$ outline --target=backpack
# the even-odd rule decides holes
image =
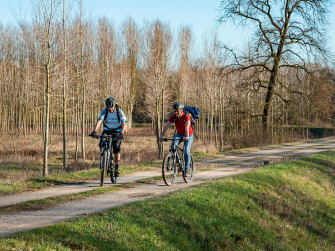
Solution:
[[[195,119],[199,119],[200,114],[200,110],[196,107],[184,107],[184,111],[190,114],[191,114],[191,119],[192,117],[195,121]]]
[[[106,113],[104,117],[103,124],[103,126],[110,130],[113,130],[121,128],[121,126],[117,128],[112,129],[107,126],[106,125],[105,121],[106,121],[108,113],[108,109],[106,107]],[[119,109],[120,111],[120,107],[117,103],[115,106],[115,107],[117,114],[118,121],[120,121],[120,113]]]
[[[196,107],[184,107],[183,112],[184,110],[185,115],[189,113],[191,120],[191,126],[193,127],[195,125],[196,119],[199,119],[200,114],[200,110]],[[185,116],[184,117],[184,123],[186,123],[185,118]],[[176,116],[175,114],[174,116]],[[175,117],[174,118],[175,120]]]

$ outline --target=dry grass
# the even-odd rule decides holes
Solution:
[[[4,135],[0,135],[0,141],[3,142],[0,146],[0,183],[7,182],[25,180],[31,178],[41,177],[43,161],[43,139],[41,135],[29,135],[25,137],[21,135],[12,136]],[[85,137],[85,161],[81,157],[81,141],[79,138],[79,146],[78,161],[75,161],[76,140],[74,135],[68,135],[67,141],[68,167],[65,171],[62,167],[63,155],[62,157],[63,148],[62,135],[50,135],[48,155],[49,159],[48,163],[49,169],[49,174],[59,174],[89,169],[98,165],[99,157],[99,153],[98,140],[90,137]],[[144,162],[150,162],[159,160],[158,156],[156,139],[150,126],[142,127],[132,128],[125,134],[125,139],[122,143],[121,161],[121,165],[134,166]],[[205,145],[195,140],[192,146],[192,151],[197,152],[215,152],[218,150],[213,146]],[[171,137],[174,135],[171,129],[166,136]],[[170,143],[164,143],[165,151],[167,151]]]

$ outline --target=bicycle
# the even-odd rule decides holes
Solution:
[[[164,158],[163,164],[162,167],[162,173],[163,179],[166,185],[168,186],[172,185],[176,177],[177,173],[182,173],[183,178],[186,183],[188,183],[192,181],[194,176],[195,170],[193,155],[191,153],[190,156],[190,166],[188,170],[189,175],[185,178],[185,171],[184,150],[175,144],[172,144],[172,147]],[[175,139],[163,138],[162,140],[166,142],[166,141],[170,141],[174,142],[178,140],[182,142],[182,138]]]
[[[114,160],[112,152],[112,146],[111,139],[114,140],[118,139],[119,135],[119,133],[113,133],[110,135],[105,136],[101,136],[95,135],[97,136],[90,136],[99,139],[99,138],[103,138],[107,139],[103,141],[100,150],[100,168],[101,172],[100,181],[100,186],[104,186],[104,180],[105,172],[107,173],[107,177],[109,174],[111,179],[112,184],[117,182],[117,178],[115,175],[115,165],[113,161]]]

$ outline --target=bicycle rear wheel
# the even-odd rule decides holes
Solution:
[[[103,186],[104,184],[104,177],[105,171],[107,164],[107,151],[103,151],[103,153],[100,158],[100,167],[101,171],[100,182],[100,186]]]
[[[191,159],[190,160],[190,165],[188,171],[188,175],[186,178],[184,174],[183,177],[183,178],[186,183],[188,183],[192,181],[194,176],[195,170],[195,168],[193,156],[194,155],[190,154]]]
[[[169,152],[165,157],[163,162],[162,169],[162,174],[165,184],[169,186],[172,185],[176,176],[177,168],[176,169],[176,164],[174,160],[174,155]]]

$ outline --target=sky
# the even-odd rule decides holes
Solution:
[[[126,18],[130,16],[140,25],[146,20],[153,20],[158,19],[165,23],[169,23],[173,32],[177,32],[180,27],[184,25],[190,25],[195,39],[196,49],[200,46],[204,38],[209,35],[211,31],[217,31],[220,41],[228,45],[241,48],[245,43],[250,35],[248,28],[241,27],[237,27],[231,24],[219,24],[217,20],[219,14],[218,10],[221,0],[84,0],[84,5],[87,11],[87,15],[91,16],[93,19],[104,16],[111,20],[118,27]],[[1,7],[0,10],[0,21],[3,25],[12,24],[16,25],[15,13],[19,13],[20,16],[24,15],[29,19],[29,7],[30,0],[0,0]],[[328,38],[329,45],[335,55],[335,4],[331,10]]]

